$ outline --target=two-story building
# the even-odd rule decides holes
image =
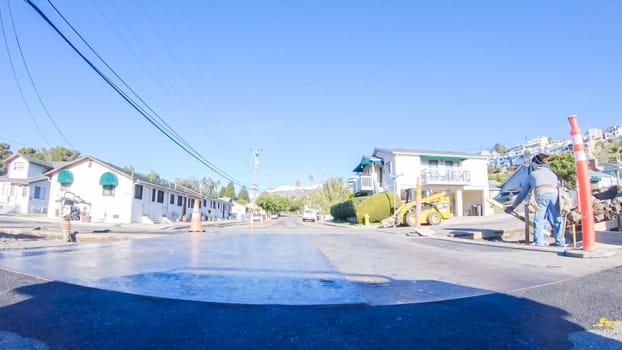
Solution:
[[[169,221],[177,221],[184,217],[190,220],[195,200],[199,201],[200,212],[203,219],[215,220],[228,218],[231,210],[231,202],[207,196],[187,188],[170,183],[154,181],[143,175],[128,172],[124,169],[89,156],[84,156],[46,172],[45,176],[50,178],[49,203],[48,217],[58,217],[61,197],[78,197],[76,205],[80,207],[83,216],[89,217],[91,221],[113,223],[145,223]]]
[[[407,193],[416,188],[418,179],[420,179],[422,187],[430,190],[435,193],[449,189],[453,216],[473,215],[475,209],[483,215],[490,215],[494,212],[486,199],[490,196],[488,185],[487,156],[457,152],[419,150],[391,148],[375,148],[372,155],[363,157],[354,170],[357,175],[352,183],[353,192],[357,194],[372,194],[385,191],[395,192],[404,201],[407,197]]]
[[[50,188],[50,183],[48,178],[42,174],[52,169],[56,166],[53,163],[20,154],[14,154],[6,159],[7,174],[0,177],[0,211],[24,214],[44,214],[48,212],[48,204]]]

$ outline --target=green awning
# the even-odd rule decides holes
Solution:
[[[458,160],[463,161],[468,159],[467,157],[459,155],[422,155],[421,154],[420,159],[425,160],[431,159],[446,160]]]
[[[62,184],[69,184],[73,183],[73,175],[71,171],[67,170],[61,170],[58,174],[57,181]]]
[[[103,186],[117,186],[118,184],[118,179],[116,175],[111,172],[106,172],[101,175],[99,183]]]
[[[356,168],[352,171],[355,172],[362,172],[364,168],[365,167],[369,165],[376,164],[383,164],[383,160],[378,158],[372,157],[373,158],[367,157],[363,157],[363,158]]]

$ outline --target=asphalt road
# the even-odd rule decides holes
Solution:
[[[622,267],[618,266],[577,278],[517,291],[435,302],[383,306],[357,305],[307,306],[244,305],[186,301],[127,294],[55,282],[0,269],[0,349],[176,349],[199,348],[224,349],[533,349],[622,349],[620,327],[613,327],[612,331],[593,327],[601,316],[611,320],[622,320]],[[317,224],[277,219],[272,229],[262,226],[253,229],[259,234],[263,231],[286,232],[302,230],[322,235],[324,228]],[[233,228],[211,228],[223,232]]]

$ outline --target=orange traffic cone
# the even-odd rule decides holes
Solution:
[[[198,199],[195,199],[192,214],[191,224],[190,228],[190,232],[203,232],[202,225],[201,216],[199,208],[199,203]]]

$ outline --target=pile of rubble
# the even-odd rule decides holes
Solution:
[[[593,214],[595,223],[606,221],[619,219],[622,215],[622,196],[618,196],[621,192],[617,192],[617,186],[613,186],[608,190],[594,195],[592,200],[593,202]],[[581,221],[581,215],[575,207],[568,212],[567,219],[567,223],[571,225],[578,225]]]

